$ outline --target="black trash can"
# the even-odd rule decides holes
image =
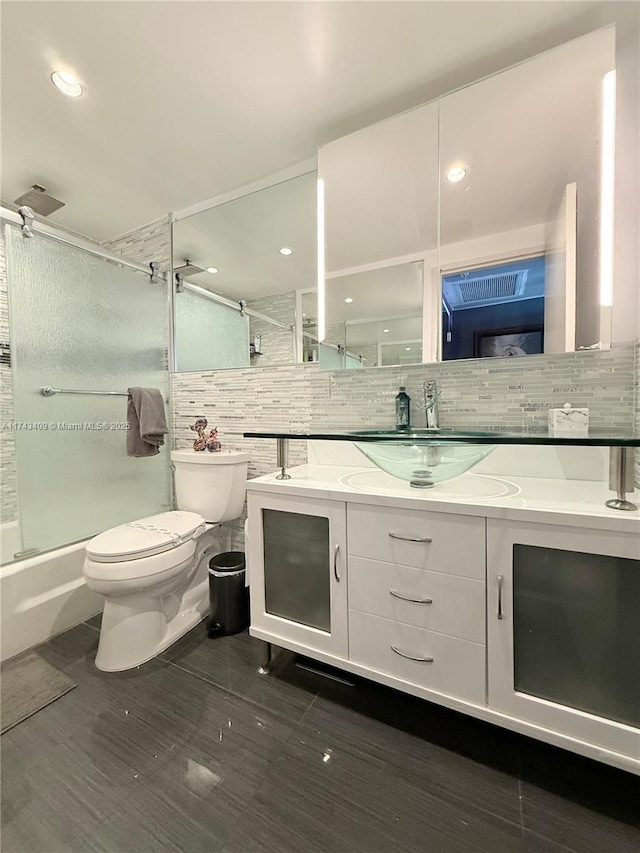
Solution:
[[[210,616],[208,626],[208,637],[237,634],[247,629],[249,623],[249,608],[248,591],[245,585],[245,554],[241,552],[224,552],[212,558],[209,562]]]

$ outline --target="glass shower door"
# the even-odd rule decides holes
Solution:
[[[168,397],[167,339],[168,325],[166,282],[152,283],[147,275],[40,235],[26,240],[15,227],[6,226],[14,412],[22,550],[44,550],[89,537],[112,526],[171,508],[168,442],[157,457],[139,459],[126,456],[126,396],[66,395],[42,396],[40,388],[50,384],[53,388],[122,391],[135,385],[159,388]]]

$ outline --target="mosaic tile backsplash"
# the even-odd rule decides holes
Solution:
[[[276,470],[275,441],[242,439],[242,432],[261,429],[307,429],[394,426],[394,400],[399,385],[404,384],[414,401],[420,400],[424,380],[436,379],[440,390],[440,425],[473,428],[485,427],[511,429],[547,424],[547,408],[560,407],[566,402],[590,408],[590,425],[597,430],[613,423],[629,428],[638,417],[634,395],[640,363],[640,347],[635,347],[635,379],[634,383],[634,346],[625,344],[608,351],[536,356],[492,362],[463,361],[432,365],[339,372],[323,372],[314,364],[265,369],[244,369],[173,375],[172,384],[174,441],[177,448],[191,445],[189,423],[202,414],[218,429],[225,447],[250,451],[249,477]],[[307,462],[306,441],[290,442],[290,466]],[[234,547],[241,547],[241,522],[234,524]],[[413,406],[413,423],[420,427],[425,414]]]

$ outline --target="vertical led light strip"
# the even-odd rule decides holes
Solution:
[[[615,150],[616,92],[616,72],[613,70],[604,75],[602,82],[602,128],[601,161],[600,212],[600,250],[599,254],[600,268],[600,303],[602,307],[611,308],[613,296],[613,265]]]
[[[324,180],[320,177],[317,181],[317,267],[318,277],[317,281],[318,299],[318,342],[323,342],[325,338],[325,249],[325,216],[324,193]]]

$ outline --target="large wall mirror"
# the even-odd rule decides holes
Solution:
[[[174,320],[175,368],[178,372],[296,363],[304,360],[300,307],[301,294],[316,286],[317,277],[316,175],[313,171],[175,221],[173,225]]]
[[[611,202],[613,161],[612,136],[615,123],[615,29],[597,31],[407,113],[368,128],[321,149],[318,162],[325,193],[326,271],[326,360],[320,347],[319,362],[326,367],[357,367],[485,357],[516,356],[610,345],[611,244],[614,229]],[[416,306],[416,293],[421,289],[421,306]]]

